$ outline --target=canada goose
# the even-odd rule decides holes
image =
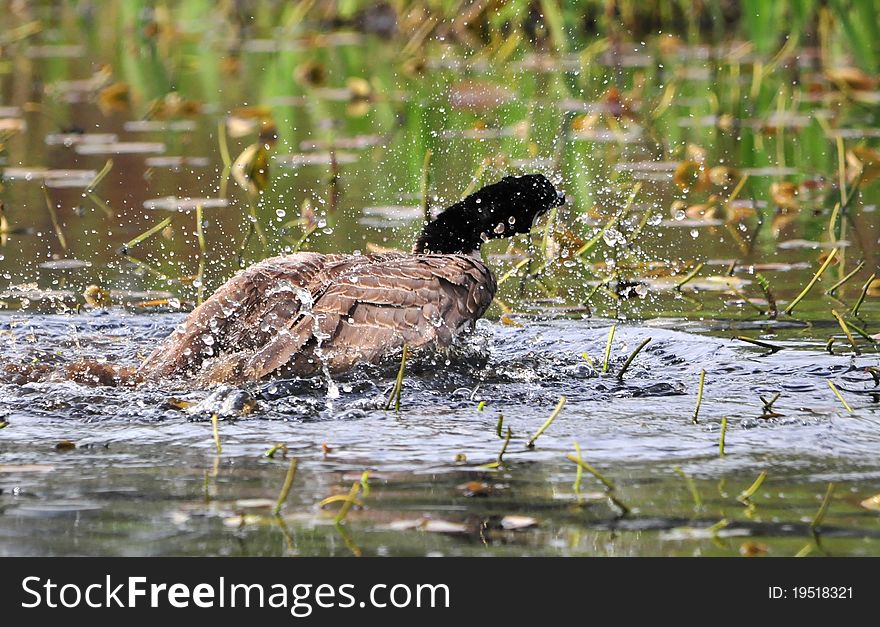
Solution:
[[[411,254],[341,255],[306,252],[266,259],[236,274],[185,319],[144,362],[139,373],[146,379],[194,374],[206,382],[249,382],[272,376],[306,375],[325,367],[331,372],[341,372],[360,362],[375,362],[406,344],[412,349],[449,346],[458,332],[473,325],[487,310],[497,289],[493,275],[477,254],[483,241],[529,232],[536,218],[566,200],[542,174],[515,177],[510,176],[481,189],[446,209],[424,227]]]

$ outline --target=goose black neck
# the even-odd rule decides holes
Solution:
[[[479,250],[484,240],[484,229],[485,216],[480,212],[465,204],[468,198],[445,210],[432,221],[425,225],[414,247],[413,252],[443,254],[468,253]]]

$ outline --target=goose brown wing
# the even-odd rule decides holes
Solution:
[[[414,348],[431,344],[441,347],[448,346],[461,328],[472,324],[488,310],[496,289],[494,278],[483,262],[465,255],[378,255],[352,264],[337,272],[332,283],[316,296],[313,306],[314,317],[304,316],[254,355],[251,370],[260,378],[286,366],[295,373],[312,371],[319,362],[326,363],[331,370],[343,370],[361,361],[374,362],[405,343]],[[310,337],[308,347],[300,342],[302,337]]]
[[[336,255],[323,255],[312,253],[300,253],[295,255],[267,259],[235,275],[201,305],[191,312],[186,319],[142,364],[140,372],[146,376],[162,377],[182,374],[199,368],[205,360],[231,354],[257,350],[272,340],[280,329],[288,328],[299,315],[303,302],[322,290],[332,278],[333,270],[343,257]]]

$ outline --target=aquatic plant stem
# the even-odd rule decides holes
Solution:
[[[384,408],[386,410],[390,409],[393,402],[394,404],[396,414],[400,412],[402,385],[408,353],[408,345],[404,343],[402,351],[401,361],[395,384],[387,401]]]
[[[530,449],[534,448],[535,442],[552,423],[560,413],[567,400],[566,396],[561,396],[556,406],[551,414],[544,423],[529,440],[526,447]]]
[[[67,242],[56,212],[55,206],[48,192],[48,188],[44,185],[42,189],[45,199],[51,222],[57,238],[63,250],[67,251]]]
[[[705,265],[705,262],[699,262],[675,287],[675,291],[680,291],[684,285],[685,285],[693,279]]]
[[[361,488],[361,484],[360,481],[353,483],[351,488],[334,520],[336,524],[341,523],[346,517],[350,509],[356,502],[357,495]]]
[[[171,217],[167,217],[146,231],[128,241],[121,247],[120,252],[123,256],[127,256],[128,251],[150,237],[163,230],[170,225],[172,219]]]
[[[809,292],[834,259],[839,249],[834,247],[830,252],[821,266],[799,295],[785,308],[784,313],[790,315],[793,310]]]
[[[857,355],[861,354],[857,344],[850,330],[848,325],[839,312],[832,310],[831,313],[836,319],[840,327],[843,331],[852,347],[854,353]]]
[[[866,261],[860,261],[854,269],[848,273],[841,279],[825,291],[826,294],[831,295],[839,288],[847,282],[864,267]]]
[[[726,453],[725,452],[726,434],[728,423],[727,417],[722,417],[721,423],[721,427],[719,439],[719,457],[725,457]]]
[[[602,373],[607,373],[608,369],[611,348],[616,329],[616,324],[612,324],[611,328],[609,329],[609,333],[604,354],[602,369]]]
[[[784,349],[783,347],[774,345],[769,343],[754,339],[743,336],[736,336],[735,339],[758,346],[774,353]]]
[[[698,419],[702,401],[706,373],[704,369],[701,369],[697,396],[696,403],[692,418],[692,424],[698,424],[699,420]]]
[[[849,413],[855,413],[851,407],[846,401],[838,389],[832,381],[828,380],[827,383],[829,387],[836,396],[840,401]]]
[[[641,342],[637,348],[632,352],[617,375],[617,379],[622,380],[624,374],[634,359],[647,344],[651,342],[652,338],[647,338]]]
[[[763,470],[749,488],[740,493],[737,497],[738,501],[746,505],[748,505],[752,496],[756,493],[768,476],[768,471]]]
[[[107,175],[112,170],[114,163],[112,159],[108,159],[101,171],[89,182],[84,191],[87,194],[93,193],[98,185]]]
[[[876,273],[872,273],[868,280],[863,284],[862,290],[858,299],[852,309],[852,315],[854,316],[858,315],[858,311],[865,299],[868,290],[871,284],[876,278]]]
[[[279,515],[281,509],[287,498],[295,478],[297,469],[298,462],[296,457],[291,457],[287,473],[275,506],[273,512],[275,516]]]

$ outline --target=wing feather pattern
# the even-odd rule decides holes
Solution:
[[[480,260],[464,255],[424,255],[388,254],[369,256],[343,256],[304,253],[266,260],[236,275],[187,318],[181,331],[173,333],[147,360],[141,369],[146,375],[169,376],[198,371],[202,380],[233,382],[255,380],[278,374],[308,374],[324,366],[337,373],[361,362],[375,362],[405,343],[415,349],[431,345],[441,348],[450,345],[456,333],[482,316],[490,304],[497,286],[489,270]]]

